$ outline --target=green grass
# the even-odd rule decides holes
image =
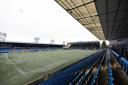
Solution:
[[[50,74],[67,66],[77,61],[82,59],[95,52],[96,51],[86,50],[58,50],[54,51],[47,51],[33,52],[29,52],[11,53],[3,55],[0,55],[0,85],[24,85],[35,80],[44,76],[47,74]]]

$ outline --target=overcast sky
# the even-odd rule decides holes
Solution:
[[[33,42],[34,41],[34,37],[40,37],[39,43],[49,43],[53,38],[55,41],[55,43],[62,43],[62,41],[70,42],[79,41],[88,41],[99,40],[87,30],[80,24],[70,15],[53,0],[0,0],[0,32],[2,32],[7,33],[7,37],[6,40],[9,41],[29,42]]]

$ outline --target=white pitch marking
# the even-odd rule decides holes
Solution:
[[[7,59],[17,70],[20,74],[24,74],[28,72],[24,72],[19,69],[10,59],[9,60],[7,56]]]

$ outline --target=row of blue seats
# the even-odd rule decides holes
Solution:
[[[106,54],[106,51],[103,55],[103,57],[104,58],[100,59],[100,62],[98,67],[96,71],[93,76],[93,78],[91,84],[92,85],[96,85],[96,82],[100,73],[101,67],[102,67],[102,63],[105,58]]]
[[[25,48],[27,49],[19,48],[14,48],[16,49],[12,48],[0,48],[0,53],[5,53],[18,52],[29,52],[42,51],[50,51],[55,49],[50,49],[46,48],[42,49],[38,48]]]
[[[17,48],[13,49],[15,48],[0,48],[0,53],[5,53],[16,52],[29,51],[35,51],[36,49],[35,48],[31,49],[27,49]]]
[[[68,74],[74,72],[75,72],[82,69],[84,67],[86,67],[88,70],[92,64],[93,62],[94,64],[93,60],[94,62],[94,59],[98,59],[100,54],[102,53],[100,52],[98,53],[97,53],[86,58],[79,62],[79,63],[72,66],[71,67],[64,70],[55,75],[56,76],[58,76]],[[77,67],[77,68],[76,69],[76,67]]]
[[[121,56],[117,53],[115,51],[111,50],[115,56],[115,57],[122,66],[123,70],[127,73],[128,69],[128,60]]]
[[[98,67],[98,68],[94,74],[91,84],[92,85],[96,85],[96,81],[99,75],[100,71],[102,65],[100,64]]]
[[[119,62],[121,63],[123,69],[127,74],[128,72],[128,60],[124,59],[126,58],[121,57]]]
[[[100,59],[100,55],[104,52],[100,52],[95,54],[91,56],[90,56],[85,59],[84,59],[80,62],[62,71],[58,73],[51,78],[39,84],[40,85],[67,85],[67,83],[71,85],[75,85],[73,84],[78,83],[78,85],[82,85],[83,84],[85,79],[88,77],[89,73],[89,72],[84,71],[85,69],[83,68],[90,69],[96,61]]]
[[[82,75],[82,73],[85,73],[80,70],[77,72],[80,74],[77,75],[76,73],[72,73],[74,76],[71,75],[66,77],[71,79],[68,79],[68,82],[70,80],[74,80],[70,82],[72,83],[69,84],[72,84],[76,82]],[[66,79],[64,76],[62,80],[64,80],[60,82],[63,83],[61,82],[65,83],[67,81],[63,81]],[[66,74],[61,74],[60,77],[57,77],[59,80],[61,76]],[[70,74],[69,72],[68,74]],[[52,80],[53,80],[53,79],[52,78]],[[55,83],[55,82],[54,81],[54,83]]]
[[[110,85],[114,85],[113,81],[114,81],[113,75],[110,63],[107,64],[108,72],[108,78],[109,76],[108,84]]]
[[[78,78],[76,77],[78,82],[77,85],[82,85],[86,82],[84,81],[87,80],[87,79],[91,73],[93,66],[103,58],[101,56],[100,58],[101,54],[98,59],[97,60],[95,59],[94,63],[90,66],[89,70],[85,72],[85,74]],[[76,83],[71,83],[71,85],[74,85]],[[97,61],[97,62],[96,63],[96,61]]]

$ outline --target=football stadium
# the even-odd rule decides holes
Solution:
[[[54,73],[69,66],[94,53],[98,51],[96,50],[90,50],[93,48],[89,48],[86,51],[87,47],[84,49],[69,48],[63,49],[63,45],[42,44],[24,43],[0,42],[1,47],[0,50],[1,54],[0,55],[0,62],[1,66],[0,75],[0,84],[3,85],[18,85],[16,84],[22,85],[31,83],[38,80],[42,80],[46,79]],[[91,45],[95,48],[97,48],[100,46],[95,45]],[[96,44],[98,43],[96,42],[91,42]],[[87,44],[87,46],[91,46],[89,45]]]
[[[6,40],[7,34],[0,31],[0,85],[128,85],[128,26],[128,0],[52,0],[59,9],[63,11],[62,13],[58,11],[56,15],[58,16],[54,18],[60,17],[57,14],[66,15],[70,17],[75,21],[79,23],[83,28],[94,35],[98,40],[87,41],[68,41],[66,44],[63,40],[62,44],[55,43],[53,38],[50,43],[39,43],[40,37],[35,37],[33,42],[9,41]],[[16,16],[23,16],[26,11],[20,8],[18,11],[19,15]],[[89,40],[89,36],[83,36],[83,39],[86,38]],[[63,34],[68,35],[68,30]],[[56,34],[59,34],[59,31],[56,31]],[[10,24],[15,26],[18,27],[14,24]],[[66,25],[66,22],[62,24]],[[22,22],[21,25],[25,25]],[[78,34],[82,36],[82,33]],[[34,15],[38,16],[38,12],[37,14]],[[42,32],[47,30],[39,31]],[[34,10],[39,10],[38,8]],[[64,19],[61,21],[64,22]],[[2,29],[1,23],[0,26]],[[7,30],[12,32],[9,29]],[[25,5],[25,3],[21,3]],[[47,10],[43,10],[43,12],[45,11]],[[0,22],[3,24],[5,23]],[[31,3],[33,2],[28,2]],[[55,7],[50,7],[53,8]],[[25,18],[30,16],[30,15]],[[6,18],[8,17],[3,17]],[[45,23],[40,23],[43,24]],[[73,25],[75,24],[70,24]],[[23,34],[24,35],[25,31]]]

